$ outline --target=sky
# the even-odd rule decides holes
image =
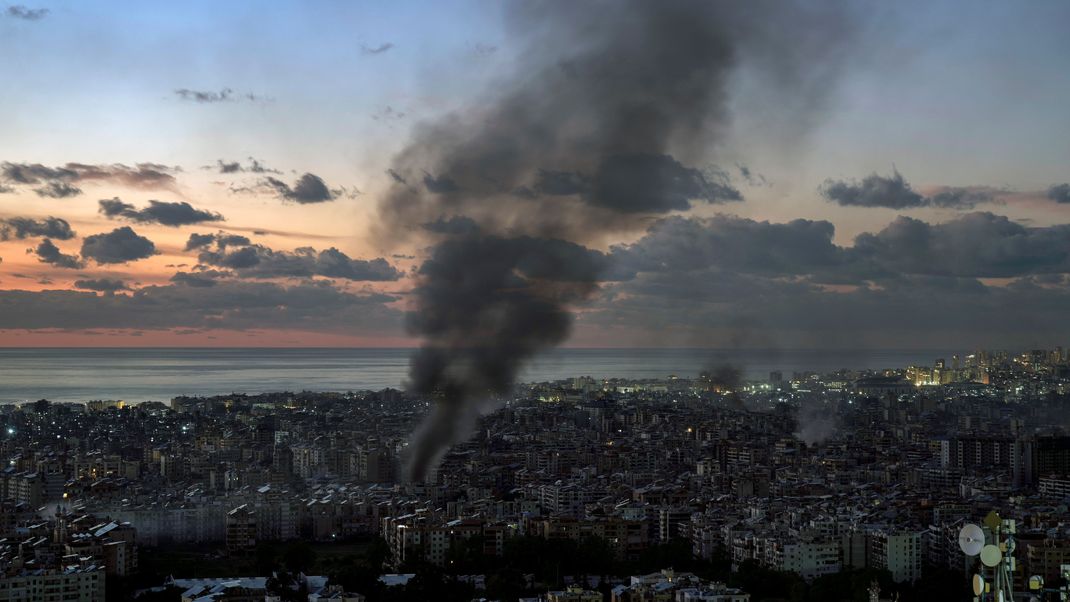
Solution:
[[[494,317],[518,307],[515,296],[500,304],[504,280],[478,280],[493,258],[514,258],[501,274],[521,279],[523,294],[565,312],[562,330],[534,345],[798,348],[1044,347],[1070,343],[1070,62],[1070,5],[1064,2],[757,3],[750,9],[680,7],[671,3],[663,14],[639,3],[450,2],[51,2],[0,6],[0,346],[412,346],[424,341],[482,340],[489,329],[518,332]],[[453,242],[487,241],[454,266],[445,260]],[[504,313],[512,320],[536,320],[545,313]],[[480,307],[457,290],[496,301]]]

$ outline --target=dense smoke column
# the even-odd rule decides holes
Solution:
[[[432,414],[418,434],[410,451],[410,477],[419,481],[444,449],[463,436],[484,398],[508,392],[523,362],[541,349],[562,343],[568,335],[572,317],[565,304],[587,294],[597,277],[599,255],[567,242],[521,238],[509,239],[475,234],[445,241],[435,247],[430,258],[420,267],[415,310],[410,316],[410,328],[423,336],[425,343],[411,360],[411,390],[433,396],[437,402]],[[542,276],[554,276],[555,282],[541,281]]]
[[[380,206],[379,236],[386,242],[413,238],[430,243],[427,261],[419,268],[409,328],[425,342],[411,360],[409,389],[435,399],[434,412],[413,437],[408,477],[420,481],[451,443],[464,439],[487,397],[507,392],[525,361],[541,350],[562,343],[569,335],[572,307],[597,289],[599,281],[634,277],[614,265],[609,255],[582,245],[603,244],[615,234],[640,230],[656,217],[690,209],[694,202],[716,204],[743,200],[725,173],[708,163],[727,125],[729,90],[741,61],[749,62],[771,94],[783,95],[785,112],[807,113],[825,93],[842,35],[838,10],[781,2],[601,1],[514,2],[506,6],[507,22],[521,51],[514,71],[474,106],[417,127],[409,145],[396,157],[389,172],[395,184]],[[808,68],[816,63],[827,66],[818,72]]]

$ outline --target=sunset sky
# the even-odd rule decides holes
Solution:
[[[599,26],[571,37],[541,30],[509,3],[453,0],[446,2],[52,2],[0,6],[0,346],[409,346],[417,341],[405,328],[415,273],[435,239],[417,224],[382,226],[398,186],[459,195],[444,159],[501,125],[493,108],[514,90],[531,103],[542,74],[532,66],[564,66]],[[577,320],[568,344],[577,346],[854,347],[1044,346],[1068,342],[1070,290],[1070,4],[1061,1],[1005,2],[849,4],[838,20],[790,37],[815,57],[811,64],[770,60],[764,46],[743,43],[734,54],[717,121],[708,138],[655,151],[701,172],[701,193],[609,228],[587,229],[578,222],[559,237],[587,246],[608,262],[596,291],[571,305]],[[583,187],[556,193],[543,186],[544,200],[524,200],[523,211],[555,212],[591,192]],[[488,229],[486,215],[459,200],[458,211]],[[547,108],[563,90],[545,87]],[[556,166],[530,165],[540,177]]]

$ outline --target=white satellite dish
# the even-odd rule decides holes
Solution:
[[[974,524],[966,524],[960,531],[958,539],[959,546],[963,553],[969,556],[976,556],[981,552],[985,542],[984,533],[980,527]]]
[[[974,574],[972,583],[973,587],[973,591],[976,596],[980,596],[984,593],[985,589],[985,581],[983,577],[979,574]]]
[[[990,544],[985,546],[981,549],[980,556],[981,561],[985,566],[992,567],[998,566],[1002,559],[1002,553],[998,546]]]

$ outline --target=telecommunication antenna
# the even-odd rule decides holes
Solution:
[[[974,524],[967,524],[960,530],[958,539],[959,547],[966,556],[979,557],[981,566],[979,572],[973,576],[972,585],[975,602],[1010,602],[1014,600],[1013,585],[1013,575],[1016,565],[1013,553],[1016,546],[1013,536],[1016,532],[1015,521],[1001,519],[996,512],[992,510],[984,520],[984,528]]]

